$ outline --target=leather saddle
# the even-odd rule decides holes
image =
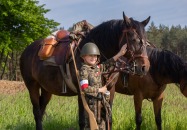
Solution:
[[[48,60],[52,57],[55,58],[55,61],[57,65],[61,65],[69,59],[70,59],[71,55],[70,48],[70,42],[72,46],[73,51],[78,45],[79,44],[77,40],[73,39],[74,40],[70,39],[70,32],[69,32],[65,30],[59,30],[55,36],[56,37],[46,38],[45,38],[41,44],[40,51],[39,49],[38,56],[39,56],[41,60]]]

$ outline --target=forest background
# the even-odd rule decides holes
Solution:
[[[21,54],[26,47],[34,41],[40,39],[44,38],[49,35],[53,32],[59,29],[64,29],[64,27],[58,27],[60,24],[51,19],[45,18],[45,14],[51,10],[43,8],[46,5],[38,5],[38,1],[34,0],[19,0],[15,1],[9,0],[1,0],[0,3],[0,62],[0,80],[4,80],[17,81],[22,80],[20,73],[19,66],[19,59]],[[176,54],[186,61],[187,59],[187,26],[181,27],[180,25],[174,26],[169,27],[164,25],[155,26],[154,22],[151,22],[149,27],[146,28],[148,38],[150,42],[154,44],[157,48],[162,49],[166,49]],[[70,32],[72,27],[68,27]],[[72,26],[75,24],[72,20]]]

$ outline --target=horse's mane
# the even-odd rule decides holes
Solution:
[[[81,49],[83,45],[88,42],[92,42],[96,44],[103,54],[106,49],[111,52],[111,56],[118,52],[119,50],[119,40],[122,33],[122,31],[124,28],[124,24],[123,20],[112,20],[104,22],[97,26],[92,29],[88,34],[84,40],[83,39],[80,45],[80,47]],[[106,57],[109,58],[111,57]]]
[[[180,73],[183,69],[185,67],[185,63],[184,60],[177,55],[171,52],[172,51],[164,50],[154,49],[156,48],[152,49],[151,50],[151,54],[149,49],[148,51],[148,55],[150,62],[151,66],[150,68],[150,72],[154,74],[154,73],[158,73],[163,76],[167,76],[171,77],[175,79],[178,79],[180,75]]]

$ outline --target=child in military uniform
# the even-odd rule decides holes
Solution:
[[[97,46],[93,43],[87,43],[82,47],[81,52],[81,54],[80,55],[83,60],[84,61],[80,70],[80,80],[81,90],[87,95],[97,96],[98,93],[103,93],[104,95],[107,91],[107,86],[102,86],[101,74],[104,72],[109,72],[107,71],[111,70],[111,67],[115,67],[115,62],[118,58],[126,53],[126,49],[127,45],[126,44],[122,46],[121,50],[112,58],[106,61],[101,64],[97,64],[99,63],[100,52]],[[90,109],[93,111],[94,115],[97,113],[95,109],[97,108],[92,104],[94,104],[92,101]],[[90,107],[90,104],[89,99],[86,98],[88,104]],[[86,125],[89,125],[89,122],[86,122]],[[86,120],[88,121],[87,118]]]

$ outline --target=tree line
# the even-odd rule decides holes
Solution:
[[[26,47],[31,43],[36,40],[44,38],[49,35],[55,30],[58,30],[59,23],[51,19],[46,18],[44,15],[51,10],[44,8],[45,4],[39,6],[39,1],[33,0],[19,0],[15,1],[9,0],[1,0],[0,3],[0,61],[0,80],[4,79],[9,80],[22,80],[19,68],[19,59],[21,54]],[[156,45],[156,47],[169,50],[183,58],[185,60],[187,60],[187,27],[182,28],[180,25],[176,26],[168,27],[163,25],[159,25],[159,27],[155,26],[153,22],[152,22],[146,31],[147,31],[147,35],[150,42]],[[59,29],[64,29],[61,26]],[[71,27],[67,30],[71,30]]]
[[[147,34],[149,41],[153,43],[159,48],[169,50],[178,55],[186,61],[187,61],[187,26],[186,26],[182,28],[180,25],[176,26],[171,26],[170,28],[164,25],[159,25],[159,27],[156,27],[153,22],[152,22],[150,26],[149,26],[147,30]]]

